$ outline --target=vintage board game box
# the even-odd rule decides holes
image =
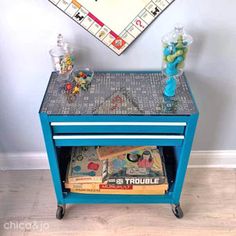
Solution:
[[[65,186],[65,188],[70,189],[77,189],[88,190],[86,189],[95,190],[99,190],[100,188],[101,183],[67,183],[66,181]]]
[[[99,190],[97,189],[71,189],[71,192],[74,193],[93,194],[115,194],[124,195],[122,194],[129,195],[163,195],[165,194],[167,189],[165,188],[161,188],[153,190],[141,189],[137,189],[139,186],[135,189],[134,188],[133,190],[134,186],[125,186],[127,187],[113,188],[100,188]]]
[[[94,147],[73,147],[71,153],[71,160],[68,167],[67,174],[66,183],[102,183],[103,179],[103,161],[99,160],[97,155],[96,148]],[[104,165],[104,168],[106,168],[106,165]]]
[[[82,186],[77,188],[74,186],[76,188],[72,188],[69,190],[73,193],[95,194],[121,194],[136,195],[140,194],[143,195],[150,194],[157,195],[161,195],[165,194],[168,189],[168,185],[164,184],[160,185],[116,185],[100,184],[96,184],[89,186],[91,184],[85,184],[87,185],[86,187],[83,183]]]
[[[163,191],[167,190],[168,186],[164,184],[160,185],[111,185],[104,183],[103,184],[97,183],[65,183],[65,187],[68,189],[70,189],[80,191],[93,191],[98,190],[96,191],[111,190],[135,190],[133,191],[137,190],[158,191]]]
[[[126,154],[130,152],[135,151],[142,150],[146,148],[152,148],[149,146],[102,146],[97,148],[97,153],[100,160],[104,160]]]
[[[151,148],[147,148],[140,150],[128,153],[118,157],[109,159],[107,164],[106,169],[104,167],[104,178],[107,182],[107,184],[112,185],[159,185],[163,184],[168,187],[167,179],[164,162],[164,157],[162,157],[158,148],[153,147]]]

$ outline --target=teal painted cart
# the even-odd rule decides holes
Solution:
[[[67,81],[55,73],[52,73],[39,113],[43,132],[54,186],[58,204],[56,217],[61,220],[65,213],[65,204],[171,204],[174,215],[178,218],[183,218],[183,213],[180,206],[180,199],[198,118],[198,110],[186,79],[184,75],[178,78],[178,87],[176,96],[172,98],[163,97],[163,91],[165,84],[165,80],[161,72],[146,71],[138,72],[96,72],[89,91],[83,91],[78,95],[73,103],[69,103],[64,89]],[[160,146],[164,156],[169,186],[168,192],[164,195],[95,195],[70,193],[64,187],[63,181],[65,181],[66,169],[70,158],[69,151],[71,146],[127,146],[150,145]]]

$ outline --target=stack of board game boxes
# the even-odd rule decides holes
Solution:
[[[160,150],[155,146],[143,146],[129,147],[125,146],[121,147],[113,147],[72,147],[71,154],[71,159],[68,166],[65,184],[65,188],[74,193],[99,194],[109,194],[146,195],[144,194],[153,195],[164,195],[168,189],[168,184],[164,162],[164,158],[161,154]]]

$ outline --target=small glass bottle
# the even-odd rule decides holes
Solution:
[[[57,38],[57,46],[49,51],[49,52],[51,56],[54,69],[57,72],[61,75],[64,75],[69,73],[72,71],[74,64],[73,50],[69,45],[69,44],[64,42],[63,37],[60,33]]]

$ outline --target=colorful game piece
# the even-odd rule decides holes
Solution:
[[[178,57],[183,55],[184,53],[184,51],[182,50],[178,50],[177,52],[171,55],[167,56],[167,60],[168,62],[172,62]]]
[[[67,84],[66,82],[66,91],[71,91],[72,89],[72,85],[69,81]]]
[[[176,58],[173,62],[169,62],[167,63],[167,67],[165,71],[166,75],[169,76],[173,76],[178,74],[179,70],[178,71],[178,66],[184,61],[184,57],[182,56],[180,56]]]
[[[185,47],[183,40],[183,35],[179,35],[177,41],[177,43],[176,48],[179,49],[184,49]]]
[[[86,70],[82,71],[74,72],[72,76],[75,79],[73,79],[76,83],[77,87],[82,88],[80,89],[86,90],[88,89],[91,83],[93,75],[93,74],[94,73],[89,70]]]
[[[76,93],[74,91],[72,83],[68,82],[67,82],[65,87],[66,93],[66,95],[68,103],[73,103],[75,100],[75,96],[74,96]]]
[[[76,98],[76,95],[80,93],[81,89],[85,91],[87,91],[88,90],[92,80],[93,76],[94,73],[92,71],[88,70],[85,70],[81,71],[77,71],[72,73],[72,75],[70,75],[70,81],[72,82],[67,82],[65,86],[65,88],[67,99],[68,102],[71,103],[75,102]]]
[[[175,92],[177,84],[175,78],[173,77],[171,77],[167,79],[165,88],[164,93],[164,95],[168,97],[171,97],[175,96]]]
[[[79,87],[75,86],[73,90],[73,94],[75,94],[79,93],[80,89],[79,91]]]

